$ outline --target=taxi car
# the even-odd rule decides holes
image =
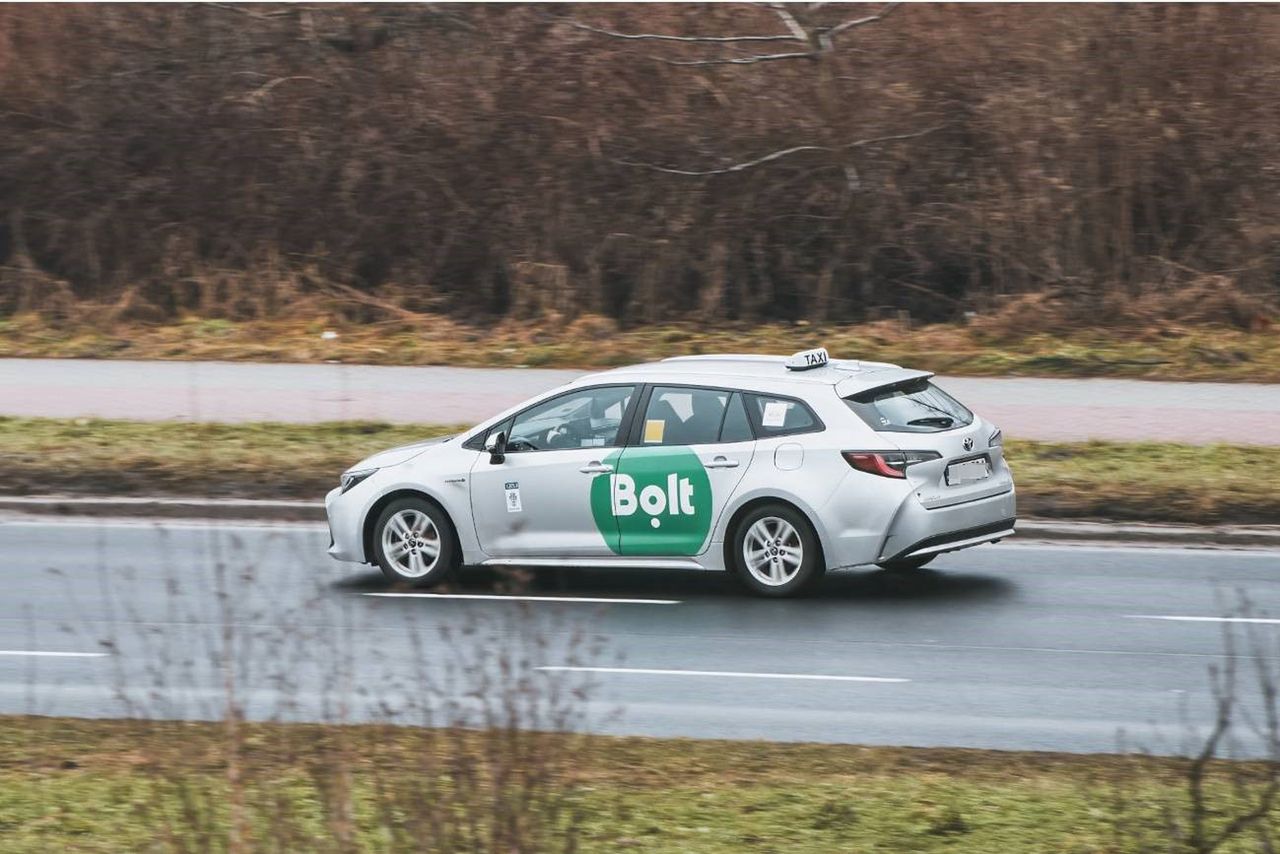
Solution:
[[[637,567],[728,570],[758,595],[788,596],[808,588],[829,569],[867,565],[899,570],[919,568],[939,554],[999,540],[1015,532],[1015,487],[1002,453],[1002,432],[935,385],[932,373],[885,363],[834,359],[819,349],[783,356],[719,355],[680,357],[592,374],[530,399],[457,436],[396,448],[371,456],[347,471],[325,500],[335,559],[376,564],[392,582],[416,586],[435,585],[461,565]]]

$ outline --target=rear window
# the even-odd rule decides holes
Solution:
[[[846,404],[871,428],[880,432],[931,433],[967,426],[973,422],[973,413],[926,378],[923,378],[874,389],[844,398]]]

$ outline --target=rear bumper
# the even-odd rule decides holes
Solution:
[[[906,501],[891,525],[876,562],[942,553],[997,540],[1015,533],[1016,495],[1012,488],[1007,492],[963,504],[929,510],[914,500]]]
[[[949,551],[953,551],[998,540],[1015,533],[1016,519],[1011,518],[963,530],[934,535],[911,545],[896,554],[885,557],[889,560],[894,560],[938,554]]]

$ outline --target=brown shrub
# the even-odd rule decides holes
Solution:
[[[23,258],[78,299],[111,306],[127,291],[131,310],[256,317],[279,315],[307,295],[331,295],[353,321],[386,320],[402,309],[524,317],[594,313],[631,325],[670,318],[858,320],[904,310],[923,320],[949,319],[973,308],[1020,312],[1041,302],[1006,303],[1009,295],[1048,291],[1064,322],[1147,315],[1180,321],[1205,317],[1245,326],[1264,323],[1279,280],[1280,101],[1268,93],[1280,65],[1280,10],[1254,5],[902,6],[880,21],[830,36],[831,27],[882,7],[826,4],[789,10],[814,41],[716,44],[622,39],[573,25],[630,33],[729,35],[788,33],[776,11],[756,5],[481,6],[245,5],[0,7],[0,267]],[[8,272],[0,281],[0,311],[11,311],[29,292]],[[790,51],[805,57],[747,64],[679,65]],[[766,154],[800,148],[749,167]]]

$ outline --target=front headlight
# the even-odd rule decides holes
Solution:
[[[368,469],[353,471],[349,471],[342,474],[340,481],[341,490],[340,494],[344,494],[358,484],[366,479],[377,471],[377,467]]]

